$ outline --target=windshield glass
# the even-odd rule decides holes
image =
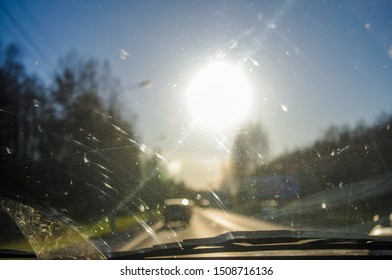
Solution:
[[[52,256],[40,245],[50,239],[56,252],[60,248],[71,246],[66,252],[88,252],[90,257],[108,254],[197,238],[211,237],[231,231],[304,230],[367,236],[372,230],[390,227],[392,192],[392,1],[294,1],[107,1],[91,0],[69,1],[6,1],[0,1],[0,216],[6,226],[0,225],[0,248],[33,251],[45,258]],[[73,250],[79,244],[85,249]]]

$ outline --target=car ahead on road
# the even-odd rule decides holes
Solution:
[[[174,199],[168,199],[164,201],[163,217],[165,225],[166,226],[174,223],[178,223],[186,225],[189,225],[191,219],[192,211],[192,207],[194,206],[194,202],[191,200],[184,198],[176,198]]]

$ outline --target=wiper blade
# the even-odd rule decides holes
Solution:
[[[11,249],[0,249],[0,259],[37,259],[36,253],[24,251]]]
[[[138,259],[160,257],[170,258],[172,256],[203,254],[211,253],[234,252],[268,251],[285,250],[320,250],[324,249],[369,250],[387,250],[391,255],[392,251],[392,239],[389,237],[380,237],[364,235],[348,235],[344,233],[334,232],[306,231],[275,230],[273,231],[235,231],[209,238],[189,239],[179,242],[154,245],[153,247],[126,252],[120,252],[112,253],[108,258],[115,259]]]

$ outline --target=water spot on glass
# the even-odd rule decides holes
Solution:
[[[113,190],[117,192],[111,185],[105,182],[103,182],[103,183],[105,187]]]
[[[120,59],[122,60],[126,60],[129,56],[129,54],[126,50],[122,49],[120,51]]]
[[[257,152],[257,156],[261,159],[263,159],[263,156],[261,154]],[[263,160],[261,163],[264,165],[264,164]]]
[[[114,128],[116,130],[126,135],[127,135],[127,133],[119,127],[113,124],[111,124]]]
[[[322,209],[326,209],[327,207],[326,201],[325,203],[324,201],[321,205]]]
[[[233,40],[230,45],[229,48],[230,49],[234,49],[238,44],[238,40]]]
[[[339,154],[348,149],[350,147],[348,146],[345,147],[341,149],[338,149],[337,154]]]
[[[141,144],[140,147],[140,151],[145,152],[147,148],[148,147],[144,144]]]
[[[276,24],[273,22],[271,21],[266,24],[272,29],[275,29],[276,28]]]
[[[139,83],[139,87],[143,88],[144,89],[148,89],[153,87],[153,83],[149,80],[145,80],[140,82]]]
[[[365,23],[365,28],[368,30],[370,30],[371,26],[371,24],[372,23],[369,22]]]
[[[64,194],[66,197],[69,193],[68,192],[64,192]]]
[[[386,129],[389,130],[390,129],[390,125],[388,125]]]
[[[288,107],[282,104],[281,103],[281,107],[284,112],[287,112],[288,111]]]
[[[250,57],[251,62],[252,60],[253,65],[259,67],[260,66],[259,62],[254,59]]]
[[[172,88],[173,90],[177,89],[178,85],[174,83],[172,84],[173,83],[168,83],[168,86]],[[181,112],[181,108],[179,111]]]
[[[85,153],[83,159],[84,163],[88,164],[86,163],[90,163],[90,162],[87,157]]]
[[[33,106],[36,108],[38,108],[40,104],[40,102],[36,99],[34,97],[33,102]]]
[[[392,45],[391,45],[388,51],[388,54],[391,59],[392,57]]]
[[[162,160],[166,160],[161,154],[157,153],[156,154],[157,158]]]

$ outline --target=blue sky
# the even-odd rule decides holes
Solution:
[[[22,48],[24,60],[29,70],[37,73],[44,79],[50,78],[59,58],[74,50],[81,55],[110,61],[114,73],[125,87],[147,79],[154,83],[153,88],[122,92],[121,99],[124,115],[129,118],[136,113],[138,117],[136,126],[141,136],[141,141],[150,147],[160,147],[168,162],[175,161],[181,165],[181,171],[176,176],[185,180],[196,188],[215,185],[219,179],[221,166],[225,164],[230,156],[220,143],[229,149],[239,124],[217,131],[194,126],[184,98],[188,85],[196,73],[211,61],[227,61],[241,68],[249,83],[253,95],[247,121],[262,121],[268,133],[273,151],[271,156],[310,144],[331,125],[353,125],[361,119],[371,124],[382,111],[392,112],[392,1],[100,1],[86,0],[70,1],[60,0],[36,1],[19,0],[15,1],[1,1],[0,28],[2,43],[15,42]]]

